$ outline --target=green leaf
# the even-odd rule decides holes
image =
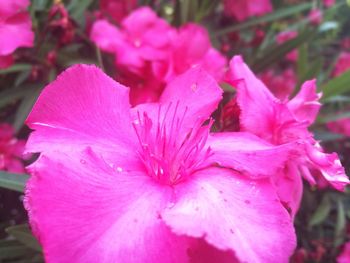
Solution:
[[[43,251],[42,250],[40,245],[36,239],[32,234],[27,224],[24,224],[20,225],[13,226],[6,228],[6,232],[14,237],[20,242],[28,247],[33,249],[39,252]]]
[[[29,248],[23,245],[13,245],[15,246],[0,247],[0,260],[4,259],[8,259],[19,258],[19,257],[27,255],[27,254],[32,252],[33,251]]]
[[[31,93],[25,95],[19,106],[15,115],[15,119],[13,125],[14,128],[16,132],[20,130],[23,126],[24,122],[31,110],[40,93],[43,84],[38,84],[32,91]]]
[[[269,48],[265,50],[261,57],[257,58],[253,63],[252,69],[253,67],[254,72],[259,72],[263,70],[273,64],[279,61],[285,57],[285,55],[294,49],[310,40],[315,34],[315,32],[313,31],[306,30],[301,33],[295,38],[285,42],[282,44],[278,45],[274,45]]]
[[[4,69],[2,69],[0,70],[0,74],[16,73],[17,72],[26,71],[31,70],[32,66],[31,64],[14,64],[14,65],[8,68]]]
[[[25,174],[20,174],[10,173],[2,171],[0,171],[0,187],[16,191],[20,192],[24,192],[24,187],[26,183],[29,178],[29,175]]]
[[[312,3],[302,3],[304,4],[295,5],[285,8],[276,10],[273,12],[264,16],[255,18],[243,23],[238,24],[219,30],[218,30],[212,35],[216,36],[220,36],[228,33],[237,31],[251,27],[262,23],[271,22],[290,16],[295,15],[301,12],[311,9],[312,5]]]
[[[321,223],[326,219],[329,214],[331,210],[331,203],[328,197],[326,195],[312,216],[308,224],[309,227],[312,227]]]
[[[350,111],[346,111],[346,112],[339,113],[335,113],[324,116],[320,116],[317,120],[317,123],[327,123],[329,122],[338,120],[346,118],[350,118]]]
[[[336,246],[342,244],[345,236],[346,218],[344,206],[341,200],[339,198],[337,201],[337,218],[335,230],[336,242]]]
[[[83,16],[85,12],[93,2],[93,0],[72,0],[67,7],[68,10],[72,18],[77,21],[80,21]]]
[[[1,108],[20,99],[22,99],[25,95],[29,93],[29,90],[28,90],[24,88],[17,88],[15,89],[7,89],[1,92],[0,93],[0,108]]]
[[[324,100],[330,97],[342,94],[348,91],[350,91],[350,70],[349,70],[337,77],[332,79],[325,84],[321,86],[321,89],[323,93],[321,100]]]

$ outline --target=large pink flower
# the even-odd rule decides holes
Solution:
[[[157,16],[155,12],[147,7],[141,7],[133,12],[121,22],[123,27],[119,28],[104,20],[99,20],[94,23],[90,37],[96,43],[98,47],[105,51],[115,55],[118,73],[117,80],[126,85],[131,86],[131,101],[133,105],[143,102],[148,102],[157,101],[166,84],[175,77],[196,65],[200,65],[216,79],[220,80],[224,73],[227,62],[225,57],[212,47],[210,41],[209,36],[205,28],[192,23],[185,25],[178,29],[172,27],[163,19]]]
[[[12,127],[8,124],[0,124],[0,170],[3,170],[11,172],[20,173],[24,173],[24,165],[22,161],[22,158],[25,142],[24,140],[19,140],[14,137],[14,131]]]
[[[224,11],[228,16],[232,16],[234,17],[239,21],[243,21],[253,16],[259,16],[263,15],[272,11],[272,5],[270,1],[271,0],[224,0]]]
[[[297,211],[301,197],[302,189],[302,185],[300,179],[300,174],[312,184],[317,184],[313,174],[317,177],[321,173],[324,178],[336,189],[341,190],[350,182],[347,176],[346,176],[336,153],[328,154],[324,153],[318,142],[314,140],[313,136],[307,129],[314,121],[321,105],[318,101],[320,94],[316,94],[316,90],[315,81],[308,81],[303,84],[300,91],[294,98],[289,101],[282,101],[276,98],[260,80],[255,76],[239,55],[231,60],[229,76],[230,81],[237,89],[237,101],[240,108],[239,118],[241,131],[250,132],[271,143],[277,145],[281,145],[292,142],[297,142],[299,146],[295,148],[295,155],[285,168],[285,171],[274,177],[281,200],[291,209],[293,214]]]
[[[33,47],[34,34],[31,29],[31,20],[29,15],[26,10],[30,4],[28,0],[12,0],[10,1],[0,1],[0,68],[4,68],[8,67],[13,63],[12,54],[17,48],[22,47]]]
[[[29,168],[32,175],[26,189],[26,202],[32,228],[42,245],[47,262],[231,262],[237,260],[249,262],[287,262],[295,246],[295,237],[289,214],[280,204],[268,177],[283,167],[292,145],[274,146],[249,133],[231,133],[209,134],[210,123],[203,125],[220,101],[222,92],[215,80],[202,70],[194,68],[170,82],[157,103],[143,104],[130,109],[128,94],[128,89],[112,80],[95,67],[81,65],[72,67],[60,75],[58,79],[44,89],[27,120],[29,127],[35,130],[28,139],[27,150],[31,152],[41,152],[40,158]]]

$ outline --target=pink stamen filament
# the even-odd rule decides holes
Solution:
[[[187,112],[187,108],[183,109],[180,116],[180,112],[179,101],[174,105],[171,103],[168,104],[162,117],[162,105],[159,106],[157,121],[154,124],[145,111],[141,119],[141,113],[138,112],[136,121],[134,121],[133,125],[141,147],[140,156],[150,176],[162,183],[172,185],[180,182],[184,180],[196,170],[201,168],[204,163],[212,154],[210,147],[205,148],[210,128],[213,122],[211,120],[207,126],[202,126],[202,122],[199,120],[194,123],[192,127],[184,137],[179,132],[184,130],[182,126]],[[169,124],[166,120],[171,116],[171,121]],[[155,129],[152,133],[152,128]]]

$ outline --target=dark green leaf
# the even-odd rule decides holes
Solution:
[[[331,208],[331,203],[328,197],[326,195],[312,216],[309,222],[309,227],[312,227],[321,223],[326,219],[330,212]]]
[[[13,236],[14,237],[20,242],[28,247],[40,252],[41,252],[41,247],[37,240],[36,239],[32,234],[27,224],[21,224],[23,225],[18,225],[6,228],[6,232]]]
[[[9,259],[18,258],[32,252],[33,251],[29,248],[23,245],[13,245],[15,246],[0,247],[0,260],[5,259]]]
[[[287,53],[288,53],[299,46],[308,41],[314,36],[315,32],[313,31],[305,30],[305,31],[301,33],[295,38],[285,42],[285,43],[278,45],[274,45],[270,48],[266,49],[262,56],[258,58],[253,62],[253,66],[252,67],[255,72],[259,72],[284,58]]]
[[[326,99],[333,96],[342,94],[348,91],[350,91],[350,70],[348,71],[347,71],[341,75],[333,79],[332,79],[325,84],[321,86],[321,89],[323,93],[322,100]]]
[[[311,9],[312,5],[312,3],[304,3],[302,4],[296,5],[289,7],[277,10],[274,11],[274,12],[261,17],[259,17],[249,20],[246,22],[238,24],[219,30],[212,35],[217,36],[218,36],[237,31],[257,25],[262,23],[271,22],[277,20],[300,13],[309,9]]]
[[[21,102],[15,115],[15,119],[13,125],[16,131],[19,131],[23,125],[25,120],[26,119],[39,95],[41,89],[43,85],[39,84],[36,88],[32,90],[32,92],[26,95]]]
[[[32,66],[33,65],[27,64],[14,64],[14,65],[10,67],[5,69],[1,69],[0,72],[0,74],[5,74],[18,72],[31,70]]]
[[[17,174],[0,171],[0,187],[5,188],[16,191],[21,192],[25,191],[24,190],[24,187],[26,183],[29,178],[29,175],[25,174]]]
[[[341,200],[339,198],[337,201],[337,218],[335,231],[336,241],[336,245],[339,245],[343,243],[343,240],[345,236],[346,218],[344,206]]]

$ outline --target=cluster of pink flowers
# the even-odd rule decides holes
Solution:
[[[147,7],[141,7],[133,12],[121,21],[121,28],[112,24],[105,19],[98,20],[94,24],[91,31],[91,38],[96,44],[100,48],[115,55],[115,62],[118,74],[115,79],[131,88],[131,102],[133,106],[142,102],[150,102],[158,100],[166,84],[170,82],[173,78],[184,72],[195,65],[200,65],[216,79],[220,80],[224,73],[227,59],[211,46],[208,33],[205,28],[199,25],[191,23],[182,26],[178,29],[171,26],[163,19],[157,16],[153,10]]]
[[[135,2],[101,1],[102,16],[112,18],[116,25],[106,18],[97,20],[91,28],[90,37],[100,49],[113,55],[117,72],[114,80],[95,66],[75,65],[65,71],[43,90],[25,123],[33,130],[26,145],[26,153],[40,153],[39,158],[28,167],[31,177],[26,187],[25,205],[33,232],[43,246],[43,252],[47,262],[133,262],[145,263],[162,262],[168,263],[245,262],[288,262],[297,244],[293,222],[298,211],[303,190],[303,178],[312,185],[317,185],[321,178],[336,190],[342,191],[349,182],[337,155],[325,153],[308,128],[315,120],[321,105],[314,80],[305,82],[297,95],[290,99],[296,80],[294,73],[288,69],[277,79],[272,71],[265,72],[259,80],[239,56],[233,56],[228,67],[227,59],[212,47],[208,33],[202,26],[192,23],[185,24],[178,28],[173,27],[148,7],[135,8]],[[270,1],[225,1],[226,6],[240,5],[241,13],[233,14],[239,21],[271,11],[272,7]],[[0,158],[3,144],[7,152],[16,157],[20,142],[12,139],[12,131],[5,125],[4,132],[0,133]],[[225,80],[235,88],[234,98],[224,106],[223,111],[217,111],[224,93],[219,84]],[[220,115],[221,129],[213,129],[214,121],[210,116],[215,112]],[[9,170],[15,166],[5,161],[3,167]],[[9,144],[17,146],[10,151]]]
[[[293,223],[293,218],[298,209],[302,191],[301,177],[315,185],[317,176],[323,176],[335,189],[342,190],[349,182],[336,154],[326,154],[307,129],[314,120],[320,107],[314,81],[306,82],[297,96],[289,101],[280,101],[255,77],[240,57],[233,57],[227,77],[237,89],[238,116],[231,116],[239,119],[239,131],[212,133],[210,115],[217,107],[222,97],[222,91],[216,80],[199,65],[170,80],[157,102],[140,104],[130,109],[129,89],[106,76],[101,70],[92,66],[75,66],[62,73],[58,79],[44,89],[27,120],[28,126],[34,130],[27,143],[27,152],[41,152],[40,158],[28,168],[32,175],[26,189],[26,204],[33,230],[43,246],[47,261],[102,262],[155,262],[161,258],[163,262],[204,262],[209,259],[218,262],[287,262],[296,245]]]
[[[238,21],[243,21],[251,17],[256,16],[260,16],[270,12],[273,10],[270,0],[224,0],[224,11],[228,17],[229,16],[233,17]]]
[[[4,124],[0,124],[0,170],[18,173],[24,173],[24,165],[22,160],[25,143],[25,141],[14,138],[14,131],[12,127],[8,124],[2,123]]]
[[[5,68],[11,66],[13,62],[13,58],[12,54],[17,48],[22,47],[32,47],[34,39],[34,34],[31,29],[31,20],[29,14],[26,9],[28,8],[29,4],[29,0],[13,0],[9,1],[0,1],[0,68]]]

